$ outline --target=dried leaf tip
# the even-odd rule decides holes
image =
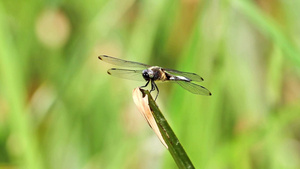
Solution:
[[[162,143],[167,149],[168,147],[162,136],[161,132],[160,131],[153,115],[151,109],[149,105],[149,102],[147,94],[144,93],[144,90],[138,87],[133,90],[133,98],[134,102],[136,105],[138,109],[142,115],[146,120],[149,125],[154,131]]]

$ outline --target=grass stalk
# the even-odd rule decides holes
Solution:
[[[184,149],[170,126],[154,100],[148,90],[139,89],[142,93],[143,97],[148,96],[148,104],[153,116],[155,120],[156,125],[158,126],[160,133],[163,139],[162,142],[164,141],[167,145],[167,148],[172,156],[177,165],[180,169],[191,169],[195,168],[192,163]],[[154,129],[153,125],[149,125]],[[148,122],[149,124],[149,119]]]

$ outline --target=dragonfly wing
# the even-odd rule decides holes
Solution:
[[[99,58],[99,59],[108,63],[113,64],[118,66],[129,67],[146,68],[150,67],[151,66],[142,63],[130,61],[128,61],[121,59],[105,55],[101,55],[97,57]]]
[[[164,68],[165,71],[173,75],[177,76],[180,75],[178,76],[183,76],[193,81],[200,82],[204,80],[202,77],[194,73],[185,72],[177,71],[179,70],[170,69],[166,69]]]
[[[136,70],[124,69],[112,68],[108,70],[107,73],[113,76],[114,76],[126,79],[140,81],[145,81],[142,75],[142,71],[144,70]]]
[[[204,87],[190,82],[184,81],[174,81],[177,83],[182,87],[187,90],[191,92],[192,93],[202,95],[207,95],[207,96],[211,95],[211,92],[207,89]]]

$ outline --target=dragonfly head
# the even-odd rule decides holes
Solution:
[[[144,69],[146,70],[143,70],[142,74],[144,79],[147,81],[153,78],[154,76],[154,72],[153,71],[149,69]]]

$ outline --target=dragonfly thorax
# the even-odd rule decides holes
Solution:
[[[167,80],[166,73],[163,72],[161,67],[156,66],[152,66],[154,67],[151,67],[147,69],[143,70],[142,74],[144,79],[147,81],[151,80],[154,81],[160,80],[161,81]]]

